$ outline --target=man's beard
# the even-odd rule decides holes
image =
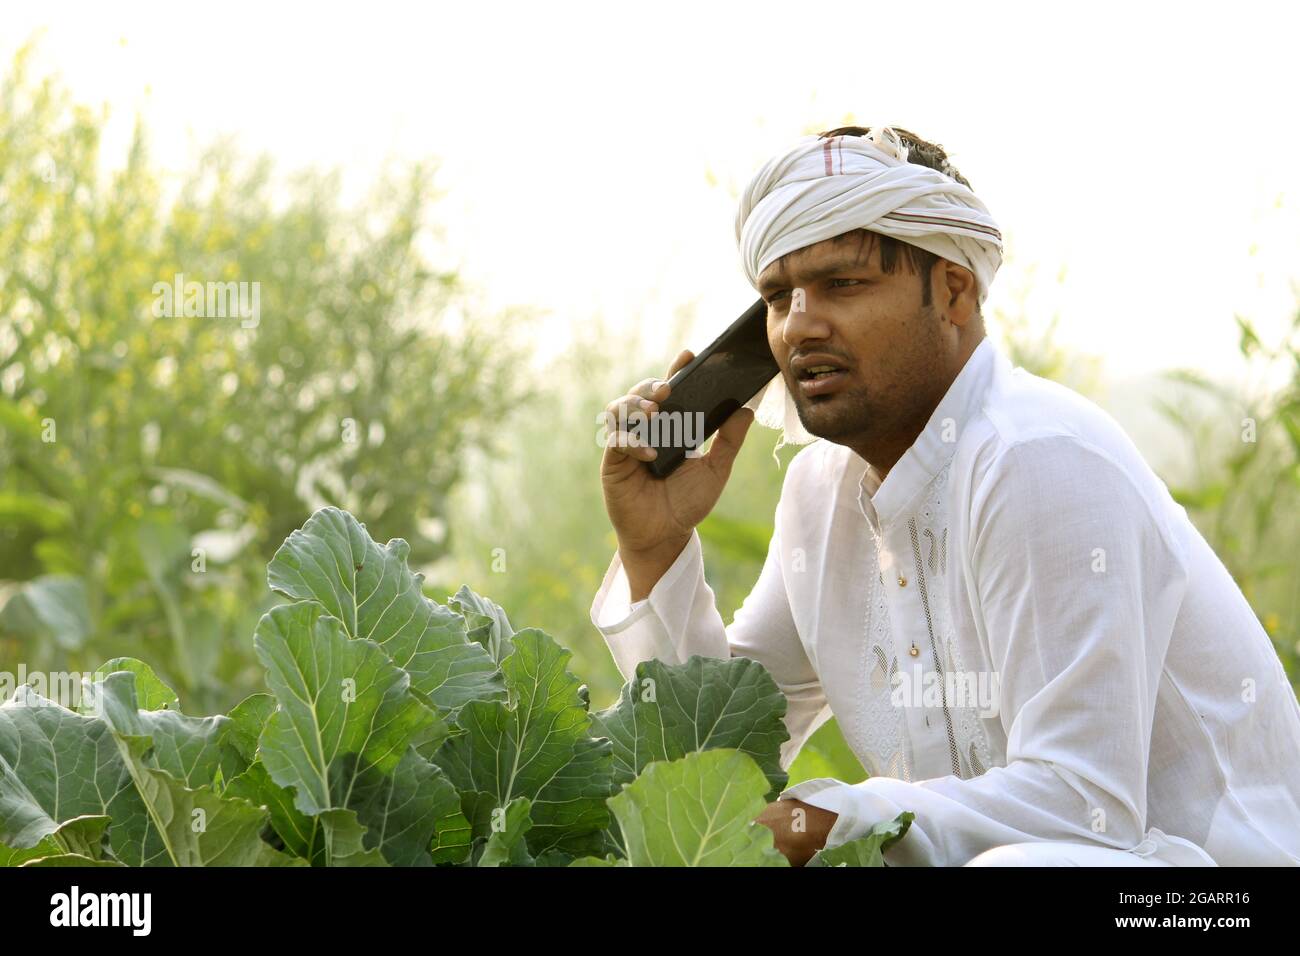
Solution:
[[[877,437],[890,433],[915,417],[925,415],[927,398],[913,388],[903,388],[900,395],[881,394],[878,383],[857,381],[826,397],[805,397],[799,389],[797,379],[792,385],[787,378],[787,388],[791,392],[801,424],[810,435],[841,444]],[[914,373],[905,377],[919,383],[934,379],[939,361],[939,317],[932,305],[922,305],[911,321],[916,334],[907,345],[908,354],[896,356],[899,361]]]
[[[870,431],[878,416],[871,410],[870,394],[866,386],[861,384],[844,388],[832,395],[824,398],[808,398],[799,393],[797,384],[792,391],[799,419],[803,427],[810,435],[832,441],[856,437]]]

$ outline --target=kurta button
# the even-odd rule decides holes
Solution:
[[[900,587],[905,587],[907,583],[905,576],[900,575],[898,579],[898,583]]]
[[[915,657],[919,655],[919,651],[918,647],[913,643],[909,652],[911,656]]]

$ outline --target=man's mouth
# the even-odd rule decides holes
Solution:
[[[800,391],[806,397],[814,397],[828,395],[841,387],[848,380],[848,372],[845,367],[835,362],[816,358],[797,360],[791,366]]]
[[[800,380],[818,380],[834,373],[843,370],[834,366],[826,365],[821,365],[812,367],[802,371],[800,374]]]

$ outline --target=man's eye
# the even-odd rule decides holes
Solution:
[[[775,304],[780,299],[787,294],[784,290],[773,294],[769,297],[767,299],[768,304]]]
[[[831,279],[832,284],[839,283],[854,283],[861,284],[861,280],[856,279],[842,278]]]

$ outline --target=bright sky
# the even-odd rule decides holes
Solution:
[[[137,111],[149,121],[157,160],[179,169],[217,134],[234,134],[249,152],[268,151],[286,168],[309,164],[343,167],[350,184],[361,185],[390,157],[438,157],[447,236],[467,274],[493,303],[540,306],[559,342],[594,316],[653,324],[692,303],[704,320],[690,346],[698,348],[753,300],[739,267],[733,233],[734,195],[763,160],[810,127],[895,122],[944,145],[1003,227],[1009,249],[988,305],[1008,307],[1026,289],[1031,317],[1043,324],[1058,310],[1063,342],[1103,357],[1112,378],[1183,364],[1228,375],[1236,369],[1235,311],[1280,330],[1299,300],[1292,285],[1300,275],[1300,124],[1295,123],[1294,16],[1273,4],[1007,4],[995,15],[989,3],[842,3],[472,4],[409,7],[371,1],[361,5],[289,4],[7,4],[0,14],[0,52],[6,56],[42,26],[40,65],[60,73],[81,101],[111,104],[115,124],[107,148],[122,150]]]

